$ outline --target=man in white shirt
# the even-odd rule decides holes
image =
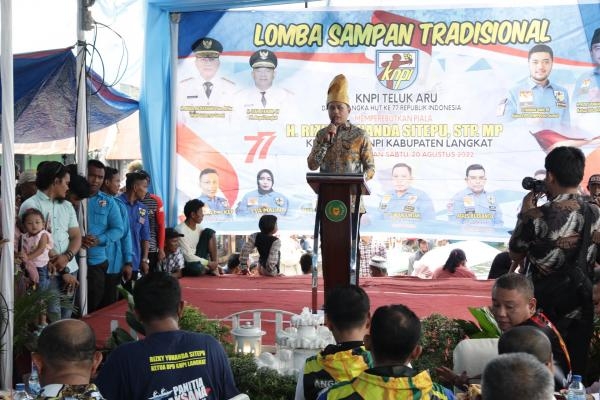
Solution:
[[[217,252],[215,232],[208,228],[204,228],[200,225],[203,219],[203,211],[204,203],[200,200],[194,199],[187,202],[184,207],[185,221],[176,226],[175,230],[185,236],[179,238],[179,244],[185,260],[185,265],[183,272],[183,276],[198,276],[206,273],[211,274],[220,274],[220,269],[217,260]],[[201,251],[201,247],[205,247],[206,251]]]

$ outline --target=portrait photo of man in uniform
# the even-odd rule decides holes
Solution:
[[[417,222],[423,220],[431,220],[435,219],[435,215],[433,203],[429,195],[423,191],[412,186],[413,180],[412,169],[407,163],[397,163],[392,168],[392,177],[393,191],[383,195],[378,208],[383,218],[401,221],[404,220],[412,222]]]
[[[507,121],[512,120],[518,120],[528,124],[538,125],[543,128],[549,128],[570,127],[569,96],[565,88],[549,80],[553,66],[554,54],[552,48],[545,44],[538,44],[529,49],[528,58],[529,77],[520,81],[509,90],[508,96],[500,101],[497,111],[497,115]]]
[[[594,65],[593,69],[583,74],[576,82],[572,100],[576,103],[577,112],[580,112],[580,106],[577,105],[578,102],[592,102],[596,103],[600,102],[600,28],[596,28],[592,37],[590,45],[590,52],[591,60]],[[582,104],[581,107],[588,108]]]
[[[244,114],[244,119],[252,121],[276,121],[280,119],[281,109],[288,105],[290,98],[295,94],[291,91],[274,84],[277,75],[278,59],[275,53],[267,49],[261,49],[254,52],[249,59],[249,64],[251,68],[251,76],[253,81],[253,85],[242,90],[236,94],[236,97],[242,104],[240,112]]]
[[[236,85],[231,79],[221,76],[220,71],[221,62],[220,58],[224,46],[217,40],[206,36],[197,40],[190,46],[194,57],[194,68],[182,69],[177,72],[182,74],[179,84],[178,91],[180,118],[184,118],[182,122],[196,121],[205,122],[209,120],[222,120],[228,118],[233,108],[233,94],[236,90]]]
[[[591,60],[593,64],[593,68],[580,75],[575,84],[572,97],[573,101],[573,124],[579,130],[585,133],[586,138],[594,138],[597,134],[597,128],[600,121],[600,28],[596,28],[594,32],[589,46]]]
[[[487,182],[486,172],[483,166],[479,164],[472,164],[467,167],[465,180],[467,187],[454,195],[448,205],[448,219],[452,222],[461,224],[499,226],[503,225],[502,213],[494,193],[485,190],[485,186]]]
[[[233,211],[230,206],[228,201],[225,197],[219,196],[220,192],[219,176],[217,170],[210,168],[206,168],[201,171],[199,181],[200,187],[202,194],[197,198],[204,203],[203,213],[206,221],[213,221],[231,218],[233,215]]]

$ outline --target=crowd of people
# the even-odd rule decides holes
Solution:
[[[36,192],[19,186],[16,261],[33,285],[62,294],[63,300],[47,304],[47,316],[39,316],[39,348],[34,357],[43,385],[42,398],[57,397],[124,399],[193,398],[231,399],[239,395],[223,347],[208,335],[180,331],[178,322],[183,306],[178,276],[219,275],[225,272],[218,262],[215,231],[203,225],[203,198],[189,200],[184,207],[185,220],[173,228],[166,228],[161,198],[148,193],[150,175],[141,169],[127,173],[122,193],[119,172],[93,159],[87,163],[87,177],[78,176],[76,168],[57,162],[41,162],[35,174]],[[483,400],[502,398],[550,399],[555,389],[565,389],[573,375],[585,375],[594,315],[600,301],[597,268],[597,247],[600,242],[600,211],[596,188],[590,187],[591,199],[578,194],[585,167],[584,153],[573,147],[558,147],[546,154],[544,191],[531,190],[523,200],[517,223],[509,241],[509,271],[496,279],[491,294],[491,311],[502,333],[498,351],[503,354],[490,360],[480,377]],[[296,389],[296,399],[338,399],[407,398],[454,399],[453,391],[431,379],[429,372],[414,369],[411,363],[421,355],[421,322],[407,304],[381,305],[371,316],[368,295],[358,286],[332,288],[326,295],[324,307],[327,322],[337,342],[307,360]],[[310,169],[323,172],[362,173],[369,180],[375,172],[370,143],[364,131],[348,122],[349,104],[346,79],[340,74],[331,82],[327,103],[331,124],[318,132],[307,162]],[[133,293],[136,314],[147,332],[143,340],[123,345],[112,352],[99,372],[95,385],[89,383],[99,364],[90,329],[80,321],[70,320],[76,296],[80,248],[86,249],[88,295],[79,301],[91,312],[117,300],[116,286],[120,283]],[[253,275],[249,254],[256,248],[259,255],[255,273],[268,276],[280,276],[281,242],[277,235],[277,215],[266,214],[259,219],[259,231],[250,235],[238,257],[231,256],[226,270]],[[360,275],[385,276],[385,251],[374,240],[362,239]],[[462,249],[453,249],[443,267],[430,273],[437,278],[474,277],[466,267],[467,257]],[[440,383],[459,388],[469,388],[473,377],[438,368]],[[76,211],[87,197],[87,218],[81,230]],[[415,259],[428,252],[428,243],[419,241]],[[473,181],[484,182],[483,175],[473,177]],[[269,177],[259,173],[258,184]],[[518,375],[520,385],[509,383]],[[543,194],[547,202],[537,206]],[[203,43],[211,52],[213,43]]]

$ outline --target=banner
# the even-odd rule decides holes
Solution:
[[[223,233],[255,231],[261,214],[277,214],[280,230],[313,231],[316,196],[306,183],[307,159],[316,133],[330,123],[325,103],[328,85],[335,75],[342,73],[349,80],[350,122],[366,131],[372,143],[376,166],[375,177],[367,183],[372,194],[364,198],[367,214],[362,218],[361,232],[385,232],[398,235],[506,240],[515,223],[525,191],[520,186],[525,176],[543,178],[544,157],[552,148],[562,145],[579,146],[588,157],[588,168],[600,168],[595,150],[600,139],[600,100],[598,72],[600,49],[591,48],[595,29],[600,27],[600,15],[584,24],[580,15],[597,15],[597,4],[546,7],[388,10],[312,10],[288,12],[203,12],[182,14],[179,29],[177,80],[177,130],[176,135],[178,213],[188,199],[199,198],[205,202],[205,224]]]

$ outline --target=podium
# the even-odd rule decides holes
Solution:
[[[346,286],[352,283],[358,285],[360,263],[357,257],[358,234],[360,218],[359,208],[361,195],[367,195],[371,193],[365,183],[363,174],[307,173],[306,178],[308,183],[318,196],[315,225],[315,240],[316,242],[320,231],[324,286],[325,296],[332,287],[340,285]],[[313,272],[313,312],[316,312],[316,286],[317,281],[316,270],[316,265],[314,261]],[[315,243],[315,255],[319,243]],[[350,273],[354,267],[355,274]]]

